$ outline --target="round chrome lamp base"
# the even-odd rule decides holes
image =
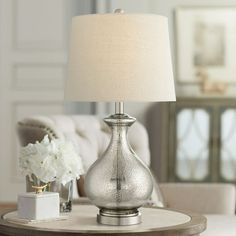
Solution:
[[[127,214],[114,214],[104,213],[101,209],[98,215],[97,213],[97,222],[101,224],[107,225],[120,226],[131,225],[140,224],[141,222],[141,214],[137,209],[135,213]]]

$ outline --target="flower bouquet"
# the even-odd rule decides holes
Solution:
[[[50,141],[47,134],[42,141],[31,144],[31,143],[26,146],[21,148],[19,162],[20,160],[20,167],[23,173],[28,177],[32,184],[32,187],[38,192],[42,191],[44,187],[49,191],[58,191],[60,196],[61,211],[67,211],[71,210],[72,188],[72,180],[77,179],[84,173],[82,164],[81,159],[75,151],[74,146],[70,142],[59,139],[54,139]]]

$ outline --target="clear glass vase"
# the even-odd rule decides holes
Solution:
[[[53,192],[57,192],[59,193],[60,201],[60,212],[69,212],[72,210],[72,206],[73,190],[73,180],[70,181],[64,185],[55,181],[51,183],[50,182],[49,191]]]

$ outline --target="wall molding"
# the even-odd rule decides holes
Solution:
[[[29,91],[35,90],[39,91],[42,90],[46,91],[51,90],[63,90],[65,77],[66,77],[66,65],[58,63],[32,63],[17,63],[12,66],[11,87],[16,90],[31,90]]]
[[[41,40],[37,39],[33,40],[18,40],[19,37],[18,32],[20,26],[18,25],[19,23],[19,16],[18,11],[19,5],[22,0],[13,0],[11,1],[12,5],[12,13],[13,18],[12,27],[12,38],[13,48],[17,50],[28,50],[32,51],[47,50],[58,50],[65,50],[66,48],[67,43],[66,36],[67,32],[67,28],[66,24],[68,15],[69,1],[65,0],[61,0],[62,5],[61,6],[62,11],[63,15],[62,18],[65,20],[62,20],[63,24],[61,27],[62,27],[62,36],[60,40],[48,40],[50,39]],[[58,0],[57,5],[58,7],[59,2]]]

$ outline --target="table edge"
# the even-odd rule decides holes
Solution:
[[[112,233],[112,235],[117,236],[123,235],[127,236],[131,236],[138,235],[147,236],[176,235],[180,233],[184,235],[188,234],[189,235],[198,235],[206,229],[207,223],[207,219],[205,216],[198,214],[177,210],[171,208],[149,207],[143,207],[146,208],[152,208],[172,211],[184,214],[190,216],[190,221],[185,223],[174,226],[163,227],[159,228],[152,228],[149,230],[141,231],[139,232],[125,231],[118,230],[120,231],[108,230],[99,232],[94,230],[95,231],[89,230],[90,231],[83,230],[79,231],[71,230],[62,230],[61,229],[59,233],[56,229],[44,229],[30,226],[26,226],[19,224],[8,222],[3,219],[4,215],[10,212],[18,210],[15,208],[0,210],[0,235],[13,235],[11,233],[16,233],[20,236],[25,234],[27,230],[28,235],[30,230],[33,235],[37,236],[46,235],[44,236],[52,235],[65,236],[75,235],[75,234],[80,236],[107,235]],[[88,204],[81,204],[84,205],[90,205]]]

